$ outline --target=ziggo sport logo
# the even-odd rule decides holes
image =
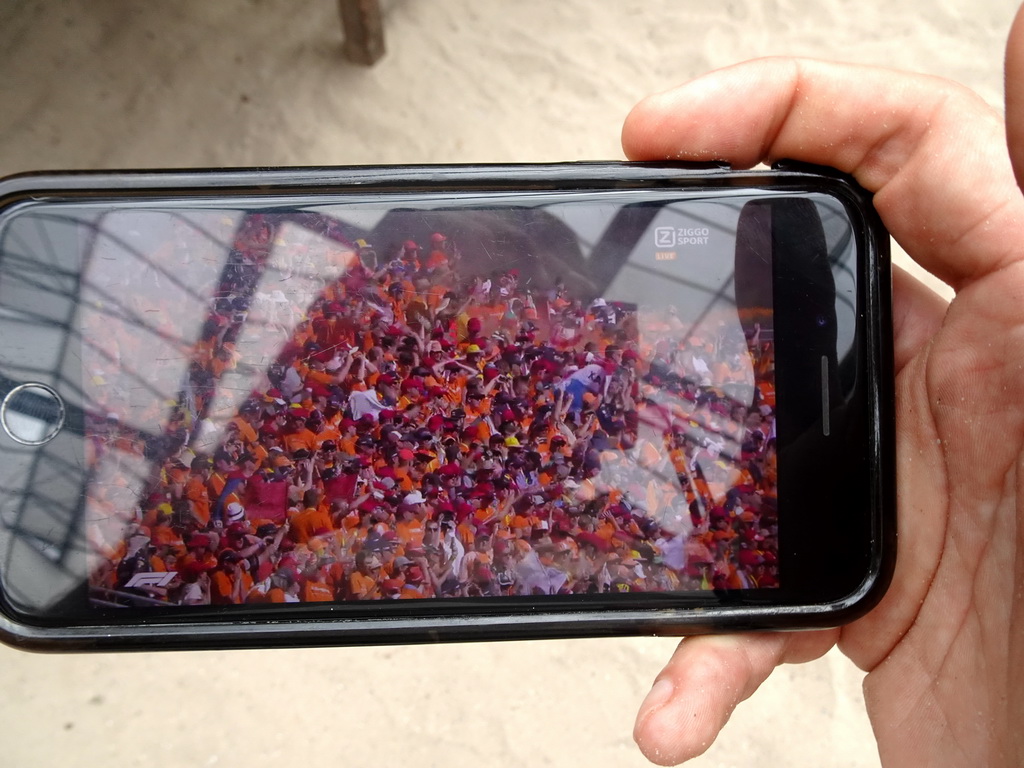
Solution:
[[[706,227],[679,228],[677,227],[662,226],[654,228],[655,248],[669,248],[687,245],[705,245],[709,242],[710,230]]]

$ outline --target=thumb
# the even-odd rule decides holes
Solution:
[[[839,630],[824,630],[815,632],[704,636],[686,638],[681,643],[642,704],[634,729],[634,738],[646,758],[659,765],[675,765],[704,753],[719,734],[737,705],[751,696],[778,664],[805,662],[822,656],[837,641]]]
[[[1005,90],[1006,136],[1010,156],[1018,186],[1023,186],[1024,178],[1024,5],[1018,11],[1010,32],[1007,45],[1005,64]]]

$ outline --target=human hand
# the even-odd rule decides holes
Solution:
[[[801,633],[693,637],[682,642],[640,709],[633,736],[654,763],[675,764],[706,751],[738,702],[750,696],[778,664],[816,659],[835,644],[866,672],[865,698],[883,764],[901,766],[1017,765],[1024,761],[1024,645],[1024,526],[1017,526],[1017,509],[1024,497],[1024,297],[1024,200],[1013,176],[1024,180],[1024,27],[1019,17],[1011,34],[1007,64],[1007,152],[1002,119],[972,92],[944,80],[871,68],[784,59],[759,60],[719,71],[640,103],[626,120],[622,142],[631,160],[726,160],[741,168],[783,157],[831,166],[850,173],[874,195],[874,204],[891,233],[915,261],[954,288],[957,297],[949,304],[900,269],[894,270],[899,556],[890,591],[869,615],[841,629]]]

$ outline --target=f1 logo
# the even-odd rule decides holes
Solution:
[[[141,572],[133,575],[129,581],[125,584],[125,588],[134,587],[165,587],[170,584],[177,575],[177,572]]]
[[[676,227],[671,227],[663,226],[654,228],[655,246],[661,248],[668,248],[676,246]]]

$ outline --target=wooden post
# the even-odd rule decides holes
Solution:
[[[385,54],[383,22],[379,0],[337,0],[344,34],[343,52],[346,58],[353,63],[369,66],[374,64]]]

